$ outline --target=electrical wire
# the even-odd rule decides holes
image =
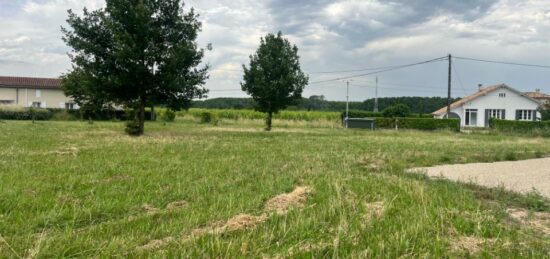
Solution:
[[[409,64],[397,66],[390,68],[376,71],[363,74],[354,75],[342,77],[331,79],[313,82],[308,85],[323,83],[337,81],[355,78],[360,77],[387,72],[391,71],[405,68],[420,65],[429,63],[442,61],[448,59],[448,57],[439,57],[441,58],[437,58],[420,62]]]
[[[480,59],[475,58],[463,57],[454,56],[451,58],[455,58],[457,59],[473,61],[489,63],[502,64],[508,65],[523,66],[529,67],[546,68],[550,68],[550,66],[545,65],[529,64],[523,63],[509,62],[499,61]]]

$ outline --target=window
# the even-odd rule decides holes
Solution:
[[[477,126],[477,114],[478,110],[476,109],[466,109],[465,124],[467,126]]]
[[[534,119],[534,110],[517,110],[516,113],[516,118],[517,120],[526,121],[533,121]]]
[[[498,109],[490,109],[486,111],[489,118],[504,119],[505,119],[504,112],[505,114],[504,110]]]
[[[75,105],[77,104],[73,103],[65,103],[65,109],[69,110],[73,110],[75,109]]]
[[[16,102],[12,100],[0,100],[0,105],[8,105],[13,104]]]
[[[42,94],[41,90],[38,90],[37,88],[36,92],[36,96],[37,98],[41,98]]]
[[[41,106],[41,102],[32,102],[32,103],[31,107],[36,108],[41,108],[42,104]]]
[[[506,93],[499,93],[499,97],[501,98],[505,98],[506,97]]]

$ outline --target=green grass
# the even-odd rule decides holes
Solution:
[[[343,130],[335,127],[333,122],[274,121],[274,132],[263,132],[263,120],[224,120],[217,126],[197,123],[196,119],[178,118],[177,123],[147,123],[145,136],[136,139],[123,134],[124,123],[106,122],[49,122],[5,121],[0,126],[0,257],[14,258],[27,256],[33,249],[40,258],[63,257],[272,257],[281,256],[308,257],[487,257],[547,257],[550,252],[550,239],[530,229],[521,227],[509,219],[505,210],[510,206],[548,212],[548,201],[538,196],[513,194],[499,189],[490,190],[471,185],[461,185],[446,181],[431,181],[420,175],[404,174],[406,168],[439,164],[535,158],[550,154],[550,139],[488,134],[464,134],[445,132]],[[255,215],[262,213],[265,202],[273,196],[291,191],[297,186],[311,186],[314,191],[303,210],[293,210],[287,215],[273,215],[253,229],[216,234],[208,234],[187,240],[179,239],[162,248],[141,253],[135,249],[154,239],[183,236],[195,229],[245,213]],[[161,209],[171,202],[184,200],[189,204],[182,209],[147,216],[141,208],[144,203]],[[463,236],[487,241],[477,251],[450,249]],[[374,201],[384,204],[383,214],[373,217],[371,205]]]

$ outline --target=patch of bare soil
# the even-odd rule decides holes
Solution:
[[[153,215],[159,213],[160,210],[157,208],[149,204],[143,204],[141,208],[147,215]]]
[[[69,147],[67,148],[63,148],[59,150],[51,152],[52,154],[61,155],[68,155],[77,156],[79,151],[80,150],[76,147]]]
[[[275,212],[279,215],[283,215],[288,213],[289,209],[294,207],[299,208],[303,208],[308,196],[312,191],[310,187],[296,187],[294,191],[276,196],[266,202],[265,207],[265,212]]]
[[[364,156],[359,162],[359,164],[370,171],[375,171],[375,172],[379,170],[383,167],[385,163],[385,159],[384,157],[374,156]]]
[[[155,250],[163,247],[174,241],[176,239],[173,237],[168,237],[161,239],[153,240],[142,246],[140,246],[136,249],[139,251],[146,251]]]
[[[258,225],[266,221],[268,217],[265,213],[258,216],[251,215],[245,214],[240,214],[230,219],[224,224],[211,230],[212,233],[218,233],[229,232],[248,229],[253,229]]]
[[[466,251],[470,253],[470,254],[474,254],[481,250],[484,244],[488,242],[492,242],[492,240],[490,239],[485,239],[476,237],[466,236],[461,236],[454,239],[450,242],[451,246],[451,250],[456,251]]]
[[[175,201],[168,204],[167,203],[166,210],[171,211],[178,210],[183,208],[187,206],[188,203],[185,201]]]
[[[507,211],[510,217],[518,222],[523,226],[529,227],[537,231],[541,232],[545,235],[550,235],[550,212],[535,212],[529,213],[529,211],[525,209],[517,208],[509,208]]]
[[[296,187],[293,192],[279,195],[267,201],[265,205],[264,213],[257,216],[248,214],[240,214],[231,218],[225,222],[216,222],[204,227],[197,228],[191,231],[191,233],[184,236],[179,240],[186,241],[208,234],[217,234],[242,230],[248,230],[253,229],[267,220],[269,212],[275,212],[279,215],[284,215],[288,213],[289,209],[293,207],[302,208],[307,200],[307,196],[313,191],[310,187],[304,186],[306,187]],[[160,240],[153,240],[146,244],[137,248],[138,251],[145,251],[157,249],[177,240],[173,237],[168,237]],[[159,210],[150,205],[146,204],[142,208],[147,211],[158,213]],[[185,206],[186,203],[182,205],[180,201],[180,205]]]
[[[41,232],[41,233],[37,235],[35,243],[35,245],[31,248],[27,250],[27,256],[24,258],[29,259],[36,258],[40,251],[42,243],[46,238],[46,232]]]
[[[133,179],[131,178],[133,177],[126,175],[116,175],[118,176],[114,176],[99,180],[93,182],[95,183],[108,184],[110,183],[124,181]]]

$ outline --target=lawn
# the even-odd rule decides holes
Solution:
[[[522,195],[444,181],[427,180],[424,176],[403,173],[407,168],[439,164],[524,159],[550,155],[550,139],[477,133],[467,134],[444,132],[343,130],[330,123],[274,121],[274,132],[264,132],[262,122],[250,120],[224,120],[219,125],[201,124],[192,119],[178,118],[176,123],[146,123],[146,136],[138,138],[125,136],[122,122],[51,122],[3,121],[0,126],[0,257],[193,257],[463,257],[549,257],[550,239],[534,229],[511,218],[507,212],[509,208],[550,211],[549,202],[534,194]]]

